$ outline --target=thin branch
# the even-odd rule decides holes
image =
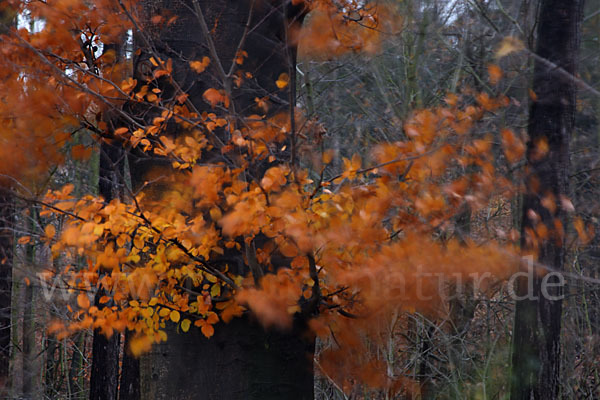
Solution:
[[[217,70],[223,81],[223,83],[227,91],[227,86],[228,76],[224,69],[220,59],[210,32],[206,23],[206,20],[203,13],[198,0],[193,0],[193,4],[195,12],[203,34],[206,40],[208,48],[214,63],[217,67]],[[230,96],[230,93],[227,94]]]

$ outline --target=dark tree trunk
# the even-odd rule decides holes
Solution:
[[[12,196],[3,192],[0,196],[0,388],[7,388],[8,384],[10,353],[11,323],[11,300],[13,251],[13,217]],[[0,389],[0,396],[7,394]]]
[[[178,17],[173,25],[161,31],[150,25],[145,31],[151,35],[145,37],[138,33],[135,40],[136,46],[142,50],[134,63],[134,77],[141,83],[150,65],[147,60],[157,55],[164,61],[171,59],[173,63],[173,76],[179,86],[188,93],[190,103],[201,112],[210,109],[201,96],[208,88],[216,88],[230,93],[233,105],[228,112],[238,117],[264,113],[256,106],[255,98],[269,96],[270,106],[269,113],[288,112],[295,104],[294,91],[277,89],[276,81],[281,73],[290,73],[293,88],[296,48],[290,44],[286,25],[300,23],[303,16],[303,9],[291,5],[290,1],[270,0],[243,1],[225,0],[146,0],[143,5],[146,18],[165,10]],[[308,333],[305,322],[300,317],[291,331],[266,330],[248,315],[226,324],[220,323],[215,328],[215,335],[209,339],[205,338],[198,328],[192,327],[188,333],[178,333],[175,326],[167,326],[168,342],[156,346],[141,361],[141,399],[259,399],[263,400],[274,399],[313,400],[313,371],[314,337]],[[170,162],[135,152],[130,159],[133,190],[140,187],[150,169],[165,166],[164,173],[171,173]],[[239,89],[229,72],[238,48],[246,52],[247,57],[239,69],[252,74]],[[205,55],[211,59],[210,67],[200,75],[189,68],[189,60],[201,60]],[[219,146],[215,143],[217,150],[203,156],[207,162],[222,162]],[[171,97],[173,87],[167,84],[161,86],[163,99]],[[198,6],[210,33],[208,38],[203,32]],[[266,166],[251,166],[254,176],[259,176]],[[242,253],[227,254],[244,264]],[[144,189],[155,193],[160,192],[160,185]],[[142,110],[149,122],[153,111]],[[148,38],[153,42],[153,49],[148,48]]]
[[[313,400],[313,367],[314,339],[304,336],[305,328],[301,326],[289,332],[265,331],[259,324],[246,318],[235,318],[228,324],[218,324],[215,328],[215,335],[209,339],[205,338],[198,328],[192,327],[188,333],[177,333],[173,327],[168,332],[169,337],[166,343],[155,346],[150,354],[142,358],[142,399],[166,400],[177,399],[236,400],[240,399],[249,400]]]
[[[289,110],[291,97],[296,92],[288,90],[295,79],[296,46],[288,43],[288,27],[300,25],[304,17],[304,6],[292,6],[289,0],[143,0],[143,13],[148,21],[153,15],[165,14],[177,16],[177,20],[167,28],[160,30],[155,24],[147,24],[143,34],[136,33],[134,46],[142,50],[134,61],[134,77],[144,85],[149,71],[153,68],[149,58],[158,56],[164,61],[171,59],[173,63],[173,76],[179,87],[188,94],[191,103],[199,112],[210,110],[202,95],[209,88],[221,89],[230,92],[233,107],[229,111],[237,117],[264,114],[264,110],[258,107],[255,99],[269,97],[269,115]],[[161,165],[170,166],[172,162],[136,151],[130,158],[131,182],[143,182],[149,170]],[[235,76],[229,74],[238,50],[244,50],[248,55],[236,70],[251,73],[251,78],[244,77],[241,87],[234,85]],[[206,72],[198,74],[189,67],[189,60],[201,60],[206,56],[212,60]],[[289,73],[291,80],[290,85],[284,90],[277,89],[276,82],[281,73]],[[203,34],[194,4],[198,5],[203,14],[206,25],[210,33],[208,38]],[[170,98],[174,90],[173,86],[159,81],[163,98]],[[144,110],[132,110],[134,114],[144,114],[145,122],[151,122],[153,117],[161,113]],[[224,161],[219,150],[205,156],[206,162]],[[211,45],[217,53],[218,62],[210,49]],[[147,48],[150,41],[152,49]]]
[[[10,354],[11,320],[12,273],[13,269],[13,230],[14,222],[13,199],[9,191],[10,186],[3,179],[0,183],[2,191],[0,194],[0,396],[9,394],[3,392],[4,388],[8,388]],[[0,9],[0,35],[5,34],[14,24],[15,17],[13,12],[6,8]]]
[[[567,219],[560,202],[561,197],[568,196],[569,140],[574,126],[576,83],[571,77],[575,74],[580,34],[583,0],[541,0],[533,88],[538,100],[532,102],[529,121],[527,156],[528,167],[527,190],[523,200],[522,243],[525,254],[532,250],[526,235],[539,224],[545,224],[553,234],[551,238],[540,243],[538,262],[557,270],[563,270],[565,257],[564,236],[554,230],[556,219],[566,227]],[[517,301],[513,335],[511,400],[526,400],[531,399],[548,400],[558,398],[560,386],[560,339],[562,300],[554,300],[547,295],[557,298],[562,296],[563,291],[556,276],[546,280],[546,291],[542,290],[545,277],[536,274],[532,286],[525,278],[518,281],[517,293],[521,296],[530,295],[527,299]],[[556,200],[557,209],[553,212],[542,205],[541,199],[549,196]],[[540,153],[538,145],[543,139],[547,141],[549,150],[545,153]],[[528,287],[533,289],[528,294]]]
[[[140,400],[140,360],[129,353],[129,348],[130,340],[134,333],[127,331],[125,335],[123,350],[122,369],[119,388],[119,400]]]
[[[120,342],[120,335],[116,333],[109,338],[102,334],[98,328],[93,332],[92,364],[90,382],[90,400],[116,400],[118,393]],[[122,181],[124,161],[124,153],[119,143],[103,142],[101,146],[99,180],[99,193],[108,202],[122,196]],[[100,298],[108,293],[101,288],[96,294],[94,303],[99,309],[112,303],[100,304]]]
[[[36,329],[36,320],[34,310],[34,291],[32,285],[25,285],[24,306],[22,327],[23,331],[22,349],[23,355],[23,398],[33,398],[36,394],[37,385],[36,377],[37,373],[36,362],[36,341],[35,337]],[[36,245],[30,242],[26,246],[26,265],[34,265],[36,254]],[[30,225],[29,230],[32,234],[35,234],[35,226],[33,220]],[[36,219],[35,211],[32,207],[32,217]]]
[[[117,400],[118,378],[119,342],[119,334],[113,334],[109,339],[97,330],[95,330],[93,335],[92,362],[92,368],[90,380],[90,400]]]

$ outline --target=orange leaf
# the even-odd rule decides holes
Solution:
[[[201,332],[203,333],[205,337],[209,338],[213,336],[214,332],[214,329],[212,325],[208,324],[203,324],[201,328]]]
[[[531,89],[529,89],[529,97],[530,97],[533,102],[534,100],[534,102],[538,100],[538,97],[536,93]]]
[[[84,293],[80,293],[77,297],[77,303],[80,308],[86,309],[90,307],[90,302],[88,296]]]
[[[45,230],[45,234],[48,239],[52,239],[55,235],[56,234],[56,230],[54,226],[51,224],[50,224],[46,226]]]
[[[139,336],[133,338],[130,343],[130,347],[129,349],[134,356],[138,357],[142,354],[150,350],[152,343],[152,339],[147,336]]]
[[[137,84],[137,80],[136,80],[132,78],[128,78],[128,79],[123,81],[121,84],[121,88],[123,92],[128,93],[135,88]]]
[[[190,62],[190,66],[196,73],[200,73],[204,72],[209,65],[210,63],[210,58],[206,57],[203,57],[202,61],[192,61]]]
[[[92,149],[84,145],[79,144],[81,145],[76,145],[71,148],[71,154],[74,160],[78,160],[81,161],[89,159],[92,153]]]
[[[235,302],[231,301],[229,305],[221,312],[221,318],[225,323],[229,323],[234,317],[241,317],[243,314],[244,309],[239,305]]]
[[[276,84],[279,89],[283,89],[288,86],[289,82],[289,76],[287,73],[283,73],[281,74],[280,74],[278,79],[276,82]]]
[[[227,96],[218,90],[213,88],[209,88],[204,92],[203,96],[204,100],[208,102],[214,108],[217,104],[222,103],[227,107],[229,106],[229,100]]]
[[[238,52],[235,59],[236,64],[241,65],[243,64],[244,60],[248,55],[248,54],[246,51],[242,50]]]
[[[206,322],[209,324],[214,324],[218,322],[219,320],[219,319],[218,315],[214,312],[209,312],[208,317],[207,315]]]
[[[489,64],[491,65],[488,65],[488,69],[489,79],[491,84],[494,85],[498,84],[501,79],[503,75],[502,69],[497,65],[493,64]]]

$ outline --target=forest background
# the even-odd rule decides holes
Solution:
[[[0,44],[2,216],[0,311],[0,394],[7,398],[71,399],[222,398],[242,398],[392,399],[413,398],[598,398],[600,394],[600,300],[597,231],[600,122],[600,2],[512,0],[412,0],[369,3],[346,1],[247,1],[228,9],[229,2],[77,1],[3,1]],[[523,295],[531,281],[538,295],[549,271],[567,283],[549,286],[560,301],[530,301]],[[533,131],[538,113],[552,126]]]

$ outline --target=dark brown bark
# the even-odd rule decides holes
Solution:
[[[102,334],[98,330],[94,330],[92,353],[93,351],[92,368],[90,382],[90,400],[117,400],[118,376],[119,344],[119,335],[115,334],[108,338]]]
[[[22,343],[23,357],[23,396],[26,398],[32,398],[36,389],[36,373],[35,358],[36,354],[35,337],[36,329],[34,309],[34,293],[32,285],[25,285],[25,291],[23,321],[23,339]],[[28,243],[26,252],[27,254],[27,260],[32,266],[35,255],[35,246]]]
[[[35,296],[35,287],[31,284],[26,284],[24,288],[23,314],[22,323],[23,387],[23,397],[28,399],[32,398],[36,398],[40,395],[39,366],[37,357],[39,350],[36,345],[36,337],[37,325],[35,310],[36,305]],[[24,265],[30,268],[36,264],[37,256],[38,244],[32,241],[25,245],[25,261]],[[39,218],[38,211],[32,206],[29,215],[28,232],[35,237],[39,223]],[[33,269],[29,269],[26,273],[28,275],[33,273]]]
[[[113,334],[109,339],[97,329],[93,332],[92,364],[90,382],[90,400],[116,400],[118,393],[120,342],[120,334]],[[103,142],[101,146],[99,181],[99,193],[107,202],[122,196],[122,182],[124,159],[124,154],[120,144],[116,143]],[[100,298],[108,293],[101,287],[96,294],[94,303],[97,307],[112,306],[111,302],[104,304],[100,304]]]
[[[90,379],[90,400],[116,400],[118,396],[119,376],[119,363],[121,351],[120,340],[120,334],[114,334],[109,338],[102,334],[98,328],[93,332],[92,359],[92,369]],[[107,203],[115,199],[122,199],[124,194],[124,177],[125,153],[120,142],[107,140],[102,141],[100,152],[99,179],[99,193]],[[123,60],[123,47],[122,43],[104,45],[104,53],[115,51],[115,63]],[[100,298],[108,294],[104,288],[99,288],[95,296],[94,304],[99,308],[113,305],[112,301],[105,304],[100,304]],[[116,128],[112,110],[107,110],[102,117],[112,131]]]
[[[10,353],[11,323],[11,309],[13,258],[13,249],[14,245],[13,240],[13,224],[14,220],[13,199],[8,190],[10,186],[4,180],[0,182],[2,192],[0,192],[0,396],[7,394],[3,392],[4,388],[8,388]],[[5,34],[14,24],[14,12],[6,8],[0,7],[0,35]]]
[[[291,5],[290,0],[249,0],[245,1],[231,0],[198,0],[197,4],[201,9],[208,28],[211,32],[208,38],[203,35],[195,9],[194,0],[143,0],[143,13],[148,20],[155,14],[176,15],[177,21],[165,29],[158,29],[156,25],[148,24],[143,33],[135,34],[135,45],[143,50],[134,61],[134,76],[140,85],[146,84],[145,79],[153,68],[149,58],[158,56],[164,61],[171,59],[173,63],[173,77],[181,90],[185,91],[196,110],[209,112],[210,108],[201,95],[210,87],[230,92],[233,107],[228,111],[238,117],[254,114],[262,115],[265,111],[257,106],[255,99],[269,97],[269,115],[289,110],[291,92],[277,88],[276,81],[281,73],[289,73],[293,82],[295,74],[296,47],[287,45],[288,30],[284,27],[300,24],[305,16],[303,7]],[[160,165],[170,166],[170,161],[137,152],[132,153],[130,160],[132,182],[142,182],[150,170]],[[241,66],[235,69],[252,74],[252,78],[244,78],[244,83],[238,88],[234,83],[234,76],[228,76],[238,50],[246,51],[248,55]],[[189,60],[201,60],[206,56],[212,59],[209,68],[200,75],[189,67]],[[164,79],[154,82],[162,91],[162,99],[170,99],[176,89]],[[146,123],[161,112],[145,109],[132,110],[134,114],[143,115]],[[221,162],[225,161],[219,150],[204,156],[206,162]],[[210,41],[217,53],[218,62],[211,50]]]
[[[125,336],[123,350],[122,369],[119,387],[119,400],[141,400],[140,389],[140,360],[132,355],[128,351],[131,338],[133,337],[133,333],[130,331],[126,331]]]
[[[313,366],[314,340],[310,337],[304,337],[305,327],[300,325],[290,332],[266,331],[257,323],[246,318],[236,318],[228,324],[218,324],[215,328],[215,335],[209,339],[205,338],[199,329],[192,327],[188,333],[177,333],[173,326],[168,331],[169,338],[166,343],[155,346],[150,354],[142,358],[142,398],[161,400],[179,399],[234,400],[240,399],[249,400],[313,400]]]
[[[571,76],[575,74],[580,34],[583,0],[541,0],[537,37],[536,59],[534,71],[533,90],[537,96],[537,101],[532,102],[529,120],[529,142],[527,148],[527,192],[523,198],[522,243],[525,254],[531,251],[527,238],[528,231],[535,229],[537,223],[545,224],[553,233],[556,219],[566,226],[567,218],[560,206],[560,198],[568,195],[569,141],[574,125],[576,86]],[[558,398],[560,390],[560,340],[562,300],[552,300],[548,295],[558,298],[562,295],[564,287],[546,285],[546,294],[542,289],[543,276],[535,275],[532,284],[525,278],[518,280],[517,293],[521,296],[530,295],[527,299],[517,301],[513,335],[511,400],[541,399],[546,400]],[[554,231],[553,238],[540,243],[538,262],[555,270],[564,269],[565,253],[564,236]],[[554,212],[542,206],[541,199],[550,195],[556,200],[557,208]],[[540,155],[537,144],[546,139],[549,152]],[[547,280],[551,283],[558,284],[558,278]]]
[[[176,84],[189,94],[189,100],[199,111],[208,111],[210,106],[201,98],[206,89],[217,88],[230,93],[233,105],[229,110],[230,116],[241,117],[264,112],[256,108],[255,98],[270,97],[270,115],[280,112],[289,112],[291,106],[295,106],[294,93],[277,88],[275,83],[279,75],[295,71],[295,46],[288,46],[286,25],[299,23],[303,16],[302,10],[292,7],[289,1],[267,1],[201,0],[197,1],[149,0],[144,2],[144,11],[147,18],[160,11],[167,10],[178,18],[173,25],[161,31],[151,26],[146,31],[147,37],[138,33],[135,40],[136,46],[142,50],[134,63],[134,77],[142,83],[147,69],[152,68],[147,60],[157,55],[164,61],[172,59]],[[199,329],[193,327],[188,333],[178,333],[175,326],[167,327],[168,342],[154,347],[151,353],[143,357],[141,363],[141,399],[299,399],[313,399],[313,370],[314,338],[308,332],[305,322],[300,317],[291,331],[266,330],[249,315],[215,327],[215,336],[210,339],[205,338]],[[130,159],[131,176],[134,189],[141,186],[150,170],[164,165],[163,173],[170,174],[170,162],[135,152]],[[239,68],[253,75],[237,88],[229,71],[241,42],[242,48],[248,56]],[[201,60],[205,55],[212,59],[210,67],[200,76],[189,68],[189,60]],[[243,269],[247,269],[243,255],[232,251],[227,257]],[[204,155],[205,162],[227,162],[217,150]],[[167,82],[158,82],[164,99],[173,94],[175,88]],[[201,29],[197,7],[201,10],[210,32],[210,38],[206,37]],[[263,162],[249,167],[253,176],[260,177],[267,165]],[[153,110],[144,109],[138,115],[151,122]],[[156,185],[145,190],[160,194],[161,187]],[[291,153],[280,155],[280,161],[289,161]],[[214,58],[213,44],[219,60]],[[169,134],[177,134],[175,126]],[[153,49],[147,46],[151,39]]]
[[[11,324],[11,299],[12,277],[13,249],[13,216],[12,198],[7,192],[0,195],[0,388],[7,387],[8,383],[10,352]],[[0,395],[2,395],[2,389],[0,389]]]

